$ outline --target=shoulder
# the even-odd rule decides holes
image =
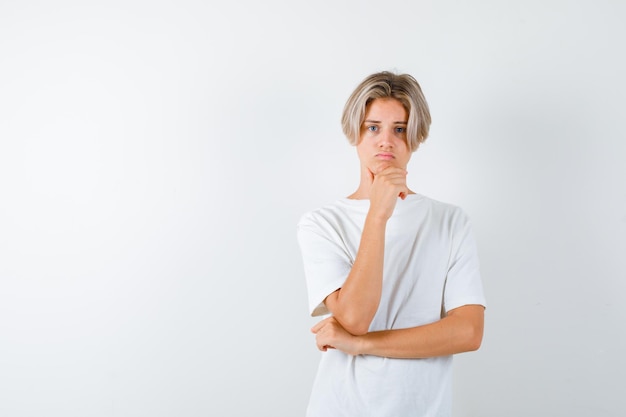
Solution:
[[[298,227],[307,226],[318,224],[324,220],[332,212],[336,211],[335,207],[336,203],[332,203],[306,212],[302,214],[297,223]]]
[[[369,201],[350,200],[346,198],[334,201],[318,208],[304,213],[300,218],[298,222],[298,227],[329,225],[338,225],[357,216],[366,214]]]
[[[464,209],[457,205],[450,203],[441,201],[425,196],[421,196],[421,201],[432,214],[444,219],[451,220],[466,220],[468,216]]]
[[[419,202],[421,206],[420,210],[424,220],[432,230],[436,230],[443,235],[451,238],[467,233],[471,228],[470,218],[465,210],[458,205],[441,201],[428,197],[422,196]]]

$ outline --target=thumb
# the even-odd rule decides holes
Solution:
[[[374,180],[375,175],[373,171],[371,171],[368,167],[367,169],[368,179],[370,184],[372,184]]]

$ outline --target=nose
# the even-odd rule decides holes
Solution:
[[[379,141],[378,146],[382,149],[388,149],[393,147],[393,136],[392,132],[388,129],[383,129],[380,133],[378,137]]]

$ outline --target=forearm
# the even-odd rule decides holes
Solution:
[[[341,289],[327,297],[326,304],[329,309],[342,326],[352,334],[365,334],[379,306],[382,289],[382,283],[386,221],[372,216],[368,215],[365,222],[358,251],[350,273]]]
[[[368,333],[364,335],[358,336],[358,353],[392,358],[425,358],[448,355],[476,350],[480,347],[483,333],[484,313],[484,307],[476,305],[462,307],[458,309],[439,321],[429,324],[412,328],[389,330]]]

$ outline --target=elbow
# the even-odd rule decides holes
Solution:
[[[357,321],[355,322],[351,322],[344,324],[340,322],[346,331],[355,336],[361,336],[367,334],[369,330],[369,324],[362,321]]]
[[[468,330],[466,335],[465,342],[465,351],[477,351],[481,347],[483,336],[483,330],[482,326],[471,326]]]
[[[483,338],[484,326],[484,307],[480,306],[465,306],[451,313],[449,317],[456,323],[455,328],[456,349],[458,353],[478,350],[481,346]]]
[[[467,343],[467,352],[476,351],[481,347],[482,341],[482,337],[474,337],[470,339],[469,339]]]
[[[361,336],[367,334],[369,330],[370,322],[362,318],[354,317],[335,317],[336,319],[347,332],[355,336]]]
[[[349,333],[355,336],[361,336],[367,334],[371,323],[376,313],[378,304],[369,306],[367,302],[365,306],[359,303],[357,309],[353,306],[357,303],[347,303],[339,297],[340,289],[334,293],[328,296],[325,301],[326,305],[339,324]]]
[[[362,309],[348,308],[334,300],[330,304],[329,302],[330,296],[327,300],[327,305],[333,316],[342,327],[349,333],[355,336],[361,336],[367,334],[372,320],[376,312],[376,308],[368,310]]]
[[[359,326],[354,326],[349,329],[345,329],[354,336],[362,336],[368,333],[369,330],[369,326],[357,325]]]

